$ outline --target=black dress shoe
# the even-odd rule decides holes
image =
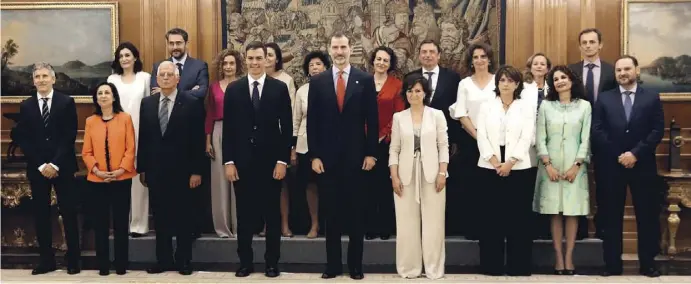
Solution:
[[[68,265],[67,270],[67,274],[72,275],[79,274],[81,271],[82,270],[78,267],[80,266],[74,265],[75,266]]]
[[[381,240],[386,240],[390,239],[391,235],[392,234],[382,234],[380,237]]]
[[[142,234],[133,232],[131,234],[130,232],[130,237],[135,238],[137,238],[145,236],[146,235]]]
[[[171,270],[172,265],[155,264],[155,265],[147,269],[146,270],[147,273],[152,274],[159,274],[167,271],[171,271],[172,269]]]
[[[623,274],[622,271],[615,271],[603,270],[600,275],[605,277],[614,276],[621,276]]]
[[[178,270],[179,274],[187,276],[187,275],[191,275],[193,273],[193,269],[191,264],[192,263],[188,261],[186,262],[185,262],[181,265],[180,266]]]
[[[353,270],[349,275],[351,279],[356,280],[362,280],[364,277],[364,275],[362,271],[358,270]]]
[[[564,275],[572,276],[576,274],[575,270],[565,269],[564,271]]]
[[[562,269],[562,270],[555,269],[553,273],[555,275],[565,275],[565,270]]]
[[[265,270],[265,276],[270,278],[274,278],[279,276],[280,274],[280,272],[277,267],[271,266],[267,266]]]
[[[99,271],[99,275],[102,276],[108,276],[110,273],[109,269],[100,269]]]
[[[52,272],[56,270],[56,266],[55,263],[51,263],[53,264],[40,264],[34,269],[33,269],[31,274],[34,275],[38,275],[47,273]]]
[[[118,275],[122,275],[126,274],[126,269],[122,268],[116,268],[116,274]]]
[[[639,270],[639,272],[640,274],[648,277],[655,278],[659,277],[662,275],[661,271],[655,268],[646,268],[648,269],[643,269]]]
[[[235,274],[236,277],[246,277],[250,275],[250,274],[254,272],[254,269],[249,267],[242,267],[238,269]]]
[[[325,271],[321,276],[322,279],[330,279],[335,278],[343,274],[341,272]]]
[[[375,234],[371,233],[367,233],[365,236],[365,239],[368,240],[372,240],[377,238],[378,236]]]

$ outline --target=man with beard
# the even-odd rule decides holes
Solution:
[[[640,73],[637,58],[625,55],[615,62],[615,73],[619,87],[602,93],[595,104],[592,123],[592,142],[598,149],[598,170],[608,178],[598,187],[602,191],[599,207],[604,236],[603,250],[606,269],[602,275],[622,275],[622,257],[623,219],[627,185],[630,189],[636,216],[638,243],[639,273],[649,277],[659,277],[662,273],[657,269],[654,259],[659,252],[660,232],[659,212],[660,208],[659,189],[656,184],[657,179],[656,148],[661,141],[664,134],[664,117],[663,108],[658,94],[647,90],[637,85],[637,77]]]
[[[177,86],[178,92],[188,94],[203,100],[207,93],[209,82],[208,66],[206,62],[190,57],[187,52],[188,34],[185,30],[178,28],[173,28],[166,33],[167,47],[171,57],[165,60],[173,62],[176,66],[180,75],[179,82]],[[201,188],[195,191],[192,196],[194,200],[189,204],[195,208],[189,212],[194,215],[195,227],[192,232],[195,239],[200,237],[204,225],[211,219],[203,216],[210,216],[205,208],[208,208],[210,193],[208,185],[202,184]],[[159,93],[160,89],[156,80],[151,80],[152,95]],[[156,78],[158,67],[161,62],[158,62],[153,65],[152,78]],[[204,176],[209,176],[209,168],[204,169]]]
[[[458,71],[462,70],[461,62],[463,62],[464,54],[466,47],[466,43],[468,36],[468,32],[467,25],[461,16],[457,17],[450,14],[446,14],[439,19],[438,23],[441,30],[440,48],[440,52],[442,55],[441,61],[447,65],[453,70]]]
[[[431,95],[429,106],[442,111],[445,116],[447,121],[451,160],[449,165],[448,172],[460,172],[453,167],[459,167],[458,159],[453,158],[458,148],[461,132],[463,131],[459,123],[451,118],[449,107],[456,102],[458,85],[460,81],[460,77],[455,71],[445,68],[439,66],[439,61],[443,53],[438,44],[432,40],[423,40],[418,49],[419,58],[422,68],[410,72],[407,76],[411,74],[422,74],[428,81],[430,85]],[[447,233],[452,235],[460,233],[458,226],[461,212],[457,210],[459,206],[447,208]],[[458,200],[459,177],[450,174],[448,183],[447,200],[454,202]]]
[[[320,201],[323,202],[326,230],[327,267],[321,278],[327,279],[334,278],[342,273],[341,242],[341,234],[347,231],[349,236],[348,255],[348,265],[351,279],[364,279],[362,264],[364,236],[364,189],[364,171],[369,171],[374,167],[378,141],[378,111],[377,96],[373,76],[351,66],[349,62],[351,54],[351,42],[344,33],[336,33],[331,38],[329,50],[334,67],[311,78],[308,97],[307,133],[312,169],[318,174],[317,179]],[[384,164],[388,161],[378,161]]]
[[[570,64],[569,67],[575,74],[581,78],[586,90],[586,97],[593,105],[597,100],[600,93],[616,88],[617,84],[614,74],[614,67],[610,64],[600,59],[600,51],[603,46],[601,32],[597,29],[591,27],[580,32],[579,37],[579,46],[583,60],[577,63]],[[598,160],[598,150],[595,144],[590,148],[592,149],[595,172],[596,186],[604,183],[605,176],[601,174],[597,168]],[[579,230],[577,235],[579,239],[587,238],[588,234],[588,222],[586,216],[579,218]],[[601,217],[600,210],[596,210],[596,214],[594,219],[596,230],[596,238],[602,238],[602,226],[600,221]],[[600,206],[602,202],[601,190],[596,188],[596,206]]]

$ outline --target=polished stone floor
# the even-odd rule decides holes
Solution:
[[[155,275],[150,275],[143,271],[131,271],[122,276],[113,274],[104,277],[98,275],[96,270],[86,270],[77,275],[67,275],[65,271],[60,270],[48,274],[37,276],[30,275],[30,270],[16,269],[2,269],[0,273],[0,282],[5,283],[422,283],[426,282],[431,283],[567,283],[571,284],[588,283],[691,283],[691,276],[665,276],[658,278],[650,278],[639,276],[602,277],[598,276],[566,276],[536,275],[529,277],[492,277],[473,274],[447,274],[445,278],[433,281],[424,278],[414,279],[401,279],[397,274],[366,274],[366,279],[359,281],[355,281],[345,276],[329,280],[320,279],[320,275],[316,273],[284,273],[278,278],[266,278],[260,273],[256,273],[247,278],[236,278],[233,273],[225,272],[196,272],[190,276],[182,276],[177,273],[171,272]]]

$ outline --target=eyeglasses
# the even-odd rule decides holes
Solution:
[[[158,73],[158,76],[164,78],[171,77],[175,77],[176,74],[173,72],[169,72],[165,73]]]

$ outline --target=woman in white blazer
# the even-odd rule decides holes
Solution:
[[[396,265],[398,274],[405,278],[416,278],[422,275],[423,262],[426,277],[432,279],[443,278],[445,259],[445,214],[446,194],[445,189],[449,156],[447,126],[443,112],[428,106],[430,92],[427,81],[420,73],[406,77],[402,91],[407,109],[393,115],[389,162],[394,194],[396,221]]]
[[[291,152],[291,166],[297,166],[295,190],[306,190],[307,201],[311,222],[311,226],[306,238],[316,238],[318,234],[319,223],[318,216],[318,195],[316,186],[309,186],[310,181],[315,173],[311,169],[311,164],[308,154],[307,133],[306,131],[309,83],[306,83],[297,90],[293,108],[293,148]],[[302,67],[305,76],[309,78],[323,72],[331,67],[331,63],[327,54],[321,51],[312,51],[305,56]]]
[[[521,98],[522,86],[522,76],[516,68],[509,66],[503,66],[495,74],[496,96],[482,105],[477,124],[477,134],[480,157],[477,164],[480,169],[480,178],[484,184],[482,200],[492,203],[491,210],[487,210],[483,213],[484,223],[492,223],[492,226],[484,226],[479,238],[481,270],[484,274],[496,276],[507,274],[513,276],[524,276],[531,275],[532,259],[532,236],[529,224],[532,220],[532,197],[536,175],[532,168],[534,158],[530,155],[534,138],[536,119],[535,104]],[[504,259],[506,249],[506,266]]]

